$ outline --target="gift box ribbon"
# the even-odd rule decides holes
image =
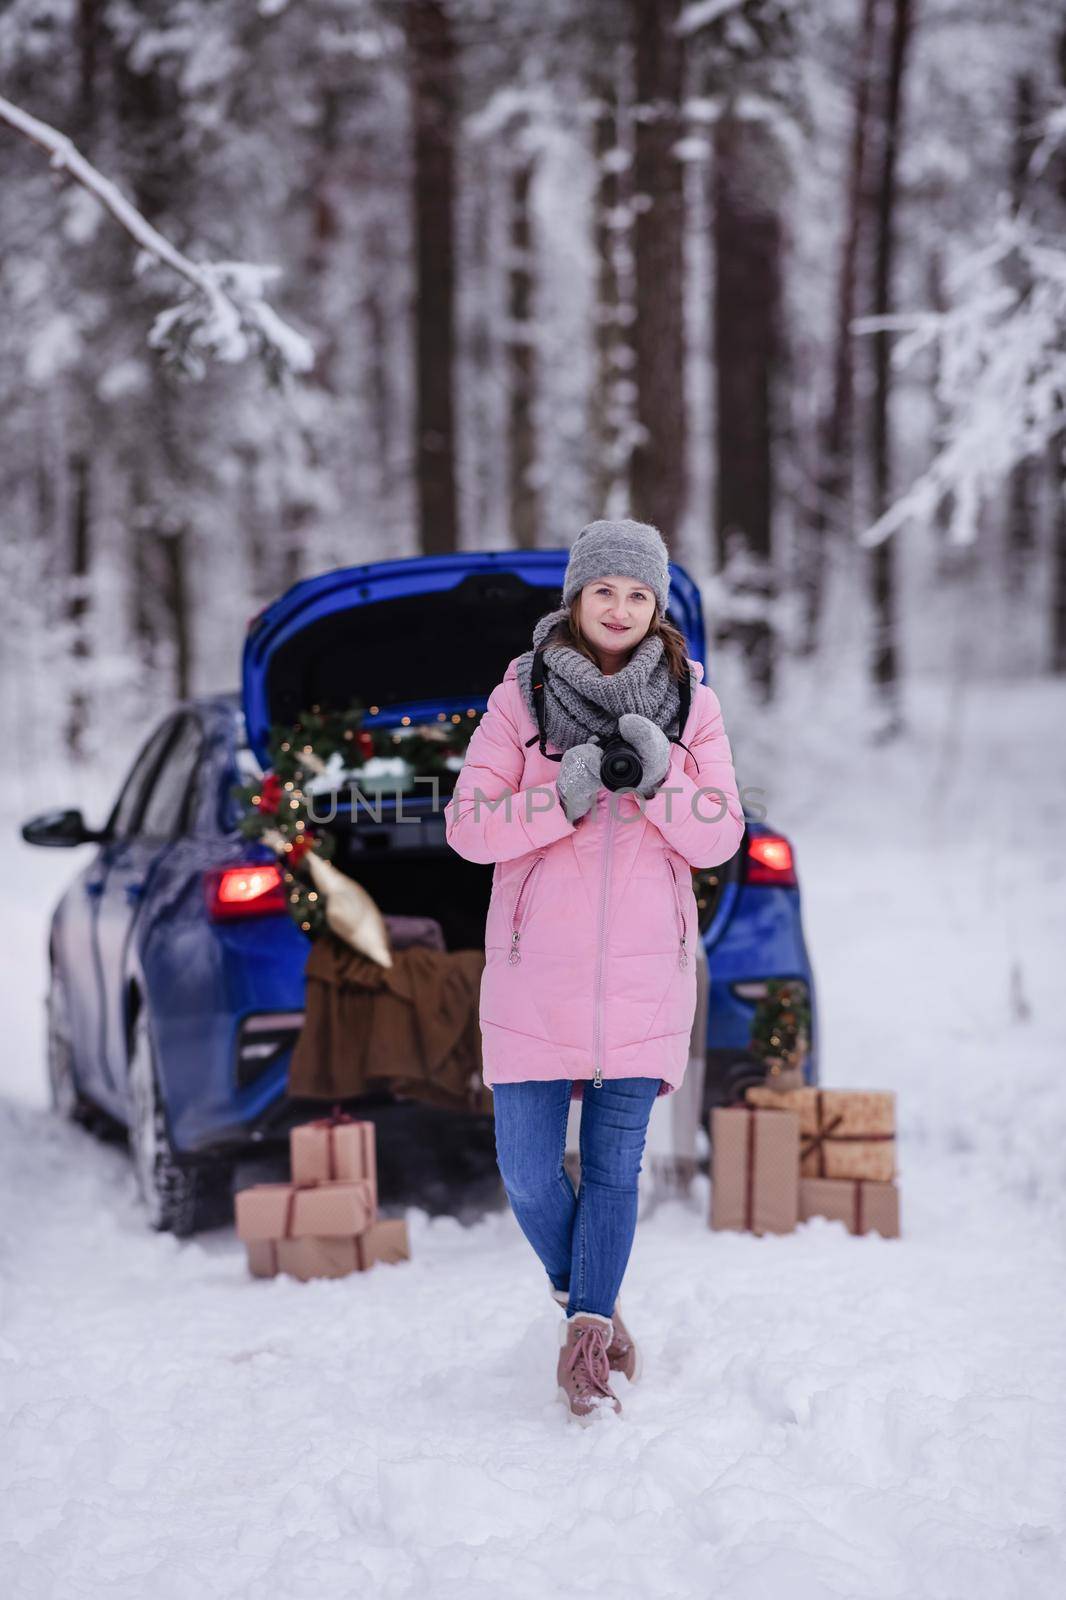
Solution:
[[[855,1142],[860,1143],[890,1141],[895,1137],[894,1132],[842,1133],[834,1132],[843,1120],[843,1114],[839,1113],[823,1126],[824,1113],[822,1091],[818,1090],[816,1094],[816,1116],[818,1124],[818,1132],[803,1136],[800,1151],[801,1164],[811,1151],[817,1151],[818,1161],[818,1177],[826,1177],[824,1143],[830,1137],[836,1142]],[[859,1202],[861,1208],[861,1196]]]
[[[314,1127],[325,1129],[327,1134],[327,1171],[328,1180],[334,1180],[338,1177],[335,1147],[334,1130],[339,1126],[352,1123],[357,1119],[341,1110],[340,1103],[335,1103],[329,1116],[324,1118],[315,1119],[310,1125]]]
[[[287,1198],[285,1214],[281,1238],[288,1239],[293,1237],[292,1230],[295,1212],[295,1204],[298,1192],[302,1190],[312,1189],[318,1186],[316,1181],[312,1180],[293,1184]]]
[[[755,1110],[749,1107],[747,1123],[746,1170],[745,1185],[744,1212],[744,1228],[748,1231],[753,1231],[754,1201],[755,1139]]]

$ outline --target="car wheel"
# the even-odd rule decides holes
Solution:
[[[82,1094],[77,1081],[68,998],[65,985],[53,966],[46,1001],[47,1066],[51,1107],[62,1118],[88,1127],[93,1119],[92,1103]]]
[[[198,1170],[179,1164],[169,1138],[146,1014],[142,1007],[135,1021],[129,1068],[130,1114],[128,1137],[137,1182],[149,1225],[154,1231],[168,1231],[186,1238],[196,1231],[200,1176]]]
[[[711,1110],[716,1106],[733,1105],[743,1101],[747,1088],[766,1083],[766,1068],[748,1052],[709,1051],[707,1053],[707,1072],[705,1081],[702,1119],[706,1127]]]

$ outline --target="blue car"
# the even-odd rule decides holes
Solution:
[[[368,705],[367,725],[392,726],[485,707],[489,693],[542,614],[557,605],[568,552],[537,550],[421,557],[340,569],[298,583],[253,620],[244,646],[242,690],[179,704],[150,734],[130,768],[104,827],[92,831],[77,810],[45,813],[22,826],[27,842],[52,847],[93,846],[91,857],[55,908],[49,934],[48,1067],[53,1105],[64,1116],[127,1136],[150,1226],[188,1236],[231,1189],[235,1167],[252,1153],[285,1149],[289,1128],[324,1108],[287,1096],[288,1057],[301,1025],[308,938],[289,916],[273,853],[241,836],[233,786],[259,777],[267,767],[269,730],[312,706]],[[696,887],[711,976],[705,1109],[766,1076],[751,1046],[754,1007],[772,978],[794,979],[807,990],[811,1016],[807,1082],[817,1082],[817,1016],[792,847],[778,831],[750,815],[742,845],[730,862],[698,875]],[[493,868],[466,862],[446,845],[442,791],[403,796],[404,816],[419,815],[418,827],[395,822],[395,799],[383,795],[379,815],[361,805],[336,819],[337,863],[364,885],[385,913],[437,917],[450,950],[482,944]],[[465,1159],[476,1149],[492,1165],[492,1117],[435,1112],[423,1107],[380,1093],[345,1105],[378,1123],[381,1193],[411,1198],[433,1144],[446,1153],[441,1173],[462,1183]],[[672,565],[670,618],[686,636],[691,657],[705,656],[699,592],[683,569]]]

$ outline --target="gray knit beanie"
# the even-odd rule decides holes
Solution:
[[[568,605],[587,583],[601,577],[618,574],[634,578],[648,585],[655,593],[661,615],[666,612],[670,585],[668,550],[660,532],[653,526],[630,519],[612,520],[601,519],[591,522],[580,531],[573,542],[564,578],[562,594],[564,605]]]

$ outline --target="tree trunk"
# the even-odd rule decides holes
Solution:
[[[1029,566],[1036,550],[1035,503],[1038,490],[1038,468],[1032,459],[1017,462],[1010,475],[1007,497],[1008,508],[1005,547],[1005,575],[1007,591],[1016,596],[1024,590]],[[1028,184],[1028,166],[1037,144],[1037,113],[1033,79],[1027,74],[1020,74],[1015,81],[1014,118],[1011,170],[1012,207],[1017,212],[1024,205]]]
[[[454,551],[458,544],[454,417],[455,291],[454,195],[458,105],[456,48],[446,8],[439,0],[408,0],[404,13],[408,51],[414,134],[414,232],[416,267],[416,423],[415,456],[421,552],[429,554]]]
[[[1053,509],[1051,536],[1050,605],[1050,670],[1057,675],[1066,674],[1066,435],[1061,433],[1052,442],[1050,453],[1050,472],[1053,495]],[[1058,36],[1058,74],[1060,87],[1066,88],[1066,26]],[[1066,160],[1060,153],[1056,187],[1060,201],[1066,204]]]
[[[596,515],[607,516],[621,513],[618,497],[626,476],[626,455],[632,415],[631,388],[635,354],[633,349],[624,263],[625,204],[630,200],[629,152],[625,149],[620,106],[619,78],[624,68],[619,60],[613,72],[603,74],[591,87],[597,106],[594,130],[594,150],[598,177],[594,203],[594,228],[597,264],[597,286],[595,320],[595,384],[590,413],[590,432],[595,448],[590,472]]]
[[[384,290],[389,267],[388,237],[382,223],[376,220],[366,229],[365,240],[369,272],[363,307],[368,343],[368,386],[381,502],[384,507],[391,507],[396,489],[394,474],[392,404],[390,374],[391,346],[389,335],[389,308]]]
[[[817,648],[825,597],[827,543],[832,534],[852,535],[854,518],[851,489],[853,472],[854,358],[851,324],[855,316],[863,210],[863,195],[868,163],[870,108],[877,0],[863,0],[854,83],[853,116],[846,188],[845,225],[837,277],[834,328],[832,388],[828,408],[821,427],[815,504],[804,542],[799,580],[803,604],[803,624],[797,654],[810,656]]]
[[[521,150],[521,130],[516,131],[517,148],[510,173],[510,260],[508,282],[509,456],[509,499],[511,540],[520,548],[536,547],[539,522],[539,492],[533,477],[536,461],[536,435],[534,418],[535,364],[533,241],[529,197],[535,161]]]
[[[684,237],[683,168],[673,150],[682,132],[683,47],[676,29],[680,0],[632,0],[635,44],[635,80],[634,241],[636,308],[635,324],[637,436],[630,463],[630,490],[633,515],[658,525],[669,544],[675,536],[686,505],[686,441],[683,241]]]
[[[94,130],[98,105],[97,78],[102,28],[101,18],[102,0],[78,0],[75,28],[78,58],[78,96],[77,113],[79,128],[78,143],[84,154],[92,155],[91,137]]]
[[[148,680],[160,666],[160,644],[169,643],[173,649],[172,675],[167,693],[180,700],[190,695],[193,671],[189,553],[190,528],[167,510],[159,488],[137,469],[132,475],[128,536],[128,563],[131,575],[129,624],[139,666]],[[255,589],[256,599],[265,602],[274,596],[274,586],[259,584]],[[245,452],[243,459],[244,476],[254,468],[255,453]],[[162,476],[163,496],[170,478],[165,471]],[[166,414],[166,400],[162,400],[160,414]],[[258,570],[262,570],[264,556],[260,553]]]
[[[171,620],[174,651],[174,688],[177,698],[183,700],[189,697],[191,690],[192,663],[190,613],[188,586],[188,549],[189,529],[183,524],[164,528],[159,539],[159,548],[162,554],[164,579],[163,590],[169,616]]]
[[[973,544],[950,543],[949,533],[954,504],[954,495],[950,490],[939,499],[933,517],[936,554],[936,575],[952,580],[972,571],[977,563],[977,552]],[[927,265],[927,299],[931,310],[942,315],[947,309],[941,248],[934,246],[930,253]],[[934,427],[936,440],[943,439],[950,425],[950,409],[937,394],[943,361],[938,345],[931,354]]]
[[[88,681],[88,665],[91,654],[89,582],[93,553],[93,516],[91,464],[95,410],[90,385],[80,373],[74,376],[70,405],[80,412],[79,447],[70,452],[67,463],[67,551],[66,574],[68,585],[65,608],[71,636],[71,690],[68,698],[65,743],[71,759],[77,763],[87,759],[86,733],[93,706]],[[86,155],[93,156],[99,105],[99,53],[103,30],[99,0],[79,0],[74,22],[78,69],[77,117],[79,146]]]
[[[66,745],[72,761],[79,762],[86,758],[85,733],[90,704],[87,688],[87,665],[91,652],[88,628],[90,613],[88,590],[91,559],[92,508],[91,503],[91,470],[88,455],[79,449],[70,456],[68,466],[70,483],[69,584],[67,603],[67,620],[71,631],[72,686],[68,702]]]
[[[304,279],[319,307],[326,306],[333,256],[342,227],[338,203],[341,190],[334,174],[338,153],[342,97],[334,85],[324,84],[318,94],[318,115],[307,187],[306,203],[310,222],[304,261]],[[337,392],[336,368],[339,354],[336,330],[327,316],[321,318],[321,333],[316,343],[315,364],[309,378],[314,385],[332,394]]]
[[[1053,488],[1053,506],[1049,594],[1051,610],[1050,645],[1050,671],[1056,675],[1066,675],[1066,439],[1060,435],[1052,444],[1049,463]]]
[[[306,573],[314,555],[309,548],[318,519],[316,506],[299,484],[284,489],[270,525],[279,538],[263,537],[256,485],[263,454],[257,443],[238,448],[242,468],[241,487],[246,509],[239,522],[245,535],[252,590],[258,603],[266,604],[278,591],[291,587]],[[302,274],[311,300],[321,309],[328,305],[333,260],[343,233],[343,180],[337,163],[343,149],[342,122],[347,90],[330,81],[319,85],[318,110],[305,202],[310,219]],[[344,390],[344,351],[337,327],[328,315],[320,316],[315,365],[304,381],[333,399]],[[297,420],[294,424],[302,457],[311,475],[318,471],[322,447],[314,427]],[[377,349],[372,330],[369,338],[368,383],[373,427],[378,428],[381,411],[375,384]],[[384,476],[387,454],[378,435],[374,454]],[[374,246],[368,238],[365,254],[372,259]]]
[[[135,468],[130,477],[127,519],[128,623],[136,661],[143,682],[148,680],[156,665],[154,647],[157,636],[158,619],[152,603],[159,589],[154,579],[151,560],[153,515],[151,490],[146,474]]]
[[[159,659],[152,646],[164,636],[173,648],[173,675],[165,691],[182,699],[188,695],[192,677],[192,641],[187,563],[193,533],[184,510],[189,486],[197,480],[200,469],[184,423],[188,398],[179,384],[158,364],[151,367],[149,403],[154,420],[152,454],[131,462],[129,499],[140,549],[130,564],[130,614],[134,635],[153,661]],[[135,206],[151,222],[158,224],[170,212],[180,212],[185,200],[184,158],[172,130],[181,126],[183,108],[179,88],[163,67],[137,73],[126,54],[116,47],[111,61],[116,121],[126,147],[138,153],[127,179]]]
[[[908,51],[913,22],[912,0],[883,0],[890,9],[887,66],[884,82],[875,216],[873,276],[871,314],[881,317],[892,313],[898,157],[902,130],[902,99]],[[901,726],[898,702],[897,594],[894,539],[881,540],[869,553],[869,579],[874,628],[870,662],[873,682],[886,716],[881,732],[888,736]],[[890,337],[884,329],[873,334],[874,389],[870,411],[870,450],[873,515],[878,518],[888,507],[891,498]]]
[[[717,436],[717,563],[737,602],[726,632],[742,644],[752,685],[765,702],[774,690],[774,640],[768,613],[775,589],[772,563],[773,471],[773,401],[780,332],[780,219],[768,199],[775,194],[776,150],[772,134],[759,124],[742,122],[728,107],[715,125],[713,182],[714,272],[714,326]]]
[[[465,450],[464,502],[471,527],[479,532],[496,527],[506,520],[506,472],[502,473],[498,405],[499,375],[497,330],[502,319],[497,308],[499,257],[496,240],[498,155],[495,140],[474,140],[465,154],[462,205],[458,215],[462,231],[463,313],[460,362],[462,407],[461,436]]]

